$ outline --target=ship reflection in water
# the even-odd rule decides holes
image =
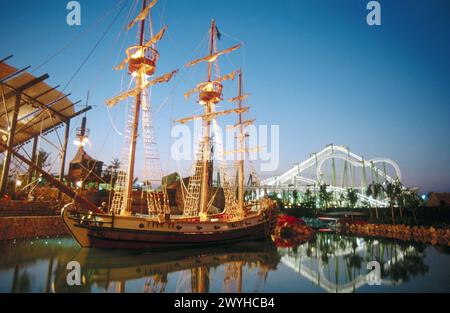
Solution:
[[[72,239],[59,238],[0,243],[0,292],[185,292],[189,293],[218,292],[421,292],[450,292],[450,278],[447,269],[450,264],[449,247],[435,247],[422,244],[404,243],[389,240],[367,239],[329,234],[319,234],[312,240],[294,247],[277,248],[271,241],[248,242],[207,248],[158,252],[116,252],[91,249],[80,249]],[[367,282],[367,262],[378,261],[381,265],[381,286],[370,286]],[[69,272],[66,264],[76,260],[81,266],[81,286],[68,286],[66,278]]]

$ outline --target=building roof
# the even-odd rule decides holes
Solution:
[[[441,193],[435,192],[431,192],[429,196],[429,198],[433,197],[441,201],[445,201],[450,203],[450,193],[448,192]]]
[[[83,148],[84,147],[80,147],[77,152],[74,158],[70,163],[72,164],[77,163],[82,163],[83,160],[85,160],[97,162],[102,162],[94,159],[94,158],[87,154]]]
[[[63,123],[80,114],[75,112],[75,104],[67,97],[69,96],[57,90],[57,87],[51,87],[43,81],[49,77],[46,75],[36,77],[22,69],[20,70],[1,61],[0,62],[0,140],[5,140],[7,137],[9,126],[11,122],[16,102],[16,95],[21,94],[20,105],[16,133],[14,137],[14,146],[24,144],[37,135],[42,135],[58,127]],[[0,147],[0,153],[4,151]]]

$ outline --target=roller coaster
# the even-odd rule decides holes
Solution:
[[[363,205],[373,207],[387,207],[389,202],[386,196],[381,194],[376,197],[369,195],[367,191],[369,186],[376,184],[383,186],[387,183],[393,183],[397,180],[402,181],[400,166],[394,161],[387,158],[375,158],[367,160],[363,157],[351,152],[348,147],[329,144],[323,150],[317,153],[312,153],[308,159],[294,166],[284,174],[266,179],[260,182],[264,189],[263,193],[275,193],[282,197],[282,195],[287,193],[288,201],[295,201],[293,194],[297,193],[301,199],[307,190],[317,194],[321,186],[326,185],[327,192],[332,193],[334,202],[344,201],[349,189],[355,190],[357,195],[357,205]]]

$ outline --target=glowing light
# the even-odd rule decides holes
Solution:
[[[200,221],[207,221],[208,219],[207,213],[201,212],[200,214],[199,212]]]
[[[77,187],[80,188],[82,187],[82,181],[77,181],[76,184]]]
[[[83,137],[85,138],[80,139],[82,140],[78,139],[74,140],[74,145],[78,147],[82,147],[86,146],[87,143],[89,143],[89,138],[87,137]]]
[[[131,58],[136,59],[140,58],[144,56],[144,52],[143,49],[138,49],[136,52],[131,55]]]
[[[16,186],[18,187],[22,186],[22,181],[21,180],[17,180],[16,182]]]
[[[207,92],[210,92],[214,91],[214,87],[213,83],[210,82],[206,84],[203,88],[203,90]]]
[[[425,194],[421,196],[422,200],[425,201],[426,201],[427,197]]]

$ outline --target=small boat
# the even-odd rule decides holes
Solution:
[[[338,220],[338,219],[334,218],[324,217],[319,217],[315,218],[303,218],[303,219],[307,225],[314,229],[316,229],[320,232],[330,232],[334,230],[337,224]]]

